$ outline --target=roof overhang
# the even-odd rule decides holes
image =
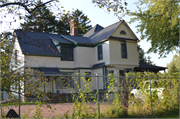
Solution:
[[[43,75],[60,75],[61,73],[58,68],[54,68],[44,67],[40,67],[40,69],[43,73]]]
[[[154,71],[158,72],[158,71],[167,69],[167,67],[163,67],[151,65],[144,63],[139,63],[139,67],[135,67],[134,70],[137,71],[141,71],[139,72],[146,71]]]

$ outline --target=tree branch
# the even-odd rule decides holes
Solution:
[[[51,0],[49,1],[48,1],[42,4],[37,6],[33,9],[32,8],[31,13],[36,10],[36,9],[45,5],[51,2],[55,1],[56,0]]]
[[[43,6],[51,2],[56,1],[54,0],[50,0],[40,5],[35,6],[32,10],[29,8],[27,7],[29,6],[21,2],[13,2],[7,3],[0,5],[0,8],[5,7],[12,5],[17,5],[23,7],[27,12],[31,14],[33,12],[38,8]]]

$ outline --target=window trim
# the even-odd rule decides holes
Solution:
[[[127,59],[128,57],[127,49],[127,45],[126,42],[121,42],[121,58],[123,58]],[[125,45],[125,49],[123,49],[123,45]],[[125,56],[123,55],[125,52]]]
[[[74,47],[72,46],[66,46],[62,45],[60,46],[61,56],[61,61],[74,61]],[[62,47],[66,47],[66,59],[62,59]],[[69,53],[69,48],[72,48],[72,53],[73,57],[72,55],[72,60],[69,60],[69,55],[68,57]],[[63,52],[63,54],[64,54],[64,53]]]
[[[123,30],[121,30],[120,33],[120,35],[126,35],[126,32]]]
[[[100,45],[98,45],[97,48],[97,52],[98,60],[103,60],[103,48],[102,44]],[[101,52],[102,50],[101,55],[102,53],[102,58],[100,58],[99,54],[100,56],[99,51],[99,47],[101,47]]]

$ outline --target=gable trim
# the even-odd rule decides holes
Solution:
[[[47,54],[49,55],[45,54],[36,54],[30,53],[26,53],[23,55],[30,56],[42,56],[55,57],[61,57],[61,55],[55,55]]]
[[[137,41],[139,39],[134,39],[126,38],[118,37],[110,36],[109,39],[112,39],[122,41],[127,41],[125,40],[130,41]]]
[[[61,35],[61,37],[62,37],[69,41],[74,43],[76,46],[77,42],[71,39],[66,37],[67,36]]]

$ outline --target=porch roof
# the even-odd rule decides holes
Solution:
[[[92,66],[92,69],[100,68],[104,66],[105,62],[101,63],[95,64]]]
[[[61,74],[61,73],[58,68],[54,68],[44,67],[40,67],[40,69],[45,75],[49,74],[53,75],[51,74]]]
[[[149,71],[147,70],[151,71],[154,71],[159,72],[157,71],[168,69],[165,67],[157,66],[151,65],[144,63],[139,63],[139,67],[135,67],[134,70],[137,71],[141,71],[139,72],[144,71]]]

